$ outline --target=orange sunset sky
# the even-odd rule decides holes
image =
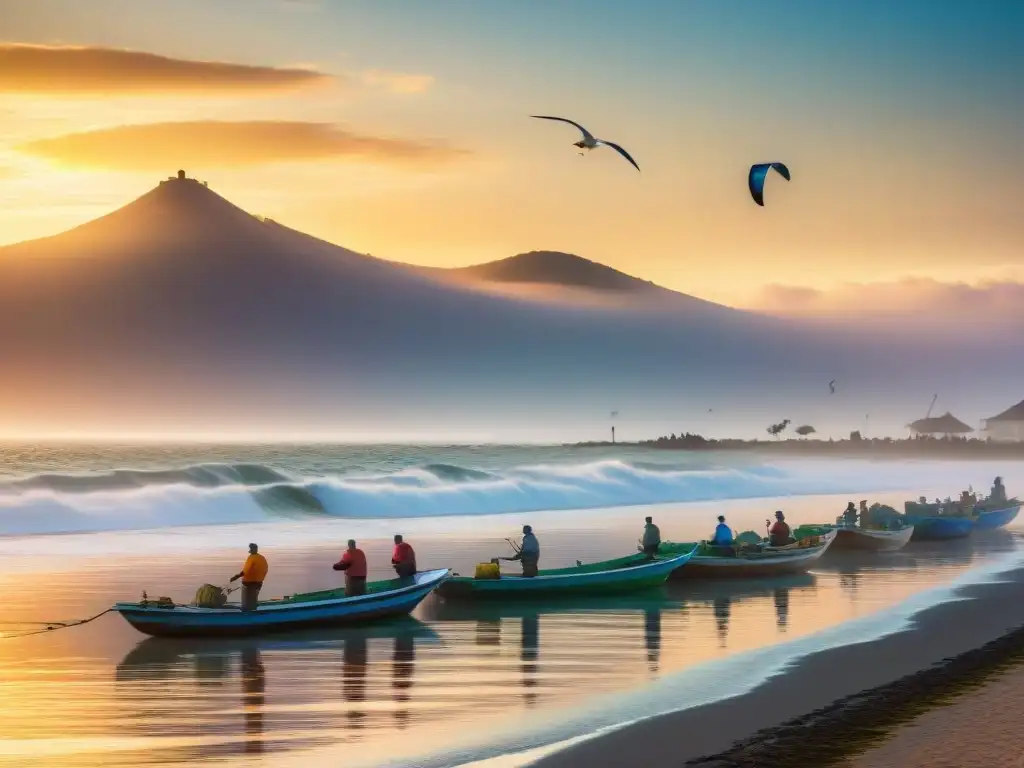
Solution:
[[[851,283],[888,283],[878,296],[935,295],[943,283],[997,284],[1024,278],[1021,262],[1024,187],[1022,37],[1024,12],[1005,2],[754,3],[452,0],[367,2],[300,0],[147,1],[143,0],[0,0],[0,244],[50,235],[110,212],[182,167],[239,206],[339,244],[383,258],[433,266],[463,266],[540,248],[569,251],[674,289],[733,305],[820,309],[850,301]],[[631,151],[643,173],[606,148],[580,159],[571,145],[579,135],[568,125],[528,119],[530,114],[565,115]],[[787,162],[794,180],[769,177],[764,209],[751,203],[745,173],[752,162]]]

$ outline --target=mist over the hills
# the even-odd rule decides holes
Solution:
[[[570,254],[540,251],[460,271],[415,268],[356,253],[248,214],[194,180],[170,180],[114,213],[57,236],[0,248],[0,432],[369,436],[433,435],[498,440],[565,440],[606,437],[610,411],[618,410],[623,439],[691,429],[712,435],[763,435],[767,422],[786,417],[838,435],[862,427],[869,412],[873,429],[892,432],[921,414],[936,391],[946,406],[971,424],[1017,401],[1024,364],[1003,345],[1003,334],[909,334],[890,328],[775,318],[729,308],[667,290]],[[831,378],[840,382],[835,396],[827,390]]]

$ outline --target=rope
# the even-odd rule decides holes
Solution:
[[[46,626],[41,629],[31,630],[13,634],[0,633],[0,639],[10,639],[46,633],[55,630],[69,628],[86,624],[95,620],[110,612],[116,610],[111,607],[87,619],[64,622],[20,622],[24,625],[31,624],[45,624]]]

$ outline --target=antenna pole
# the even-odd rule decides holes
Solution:
[[[938,395],[934,394],[930,405],[926,414],[926,419],[929,418],[935,403]]]

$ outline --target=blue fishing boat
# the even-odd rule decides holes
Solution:
[[[162,637],[204,637],[239,636],[322,627],[356,625],[375,620],[409,614],[427,595],[451,576],[449,568],[418,573],[408,582],[397,579],[368,583],[366,595],[346,597],[343,588],[295,595],[261,602],[256,610],[242,611],[238,605],[213,608],[148,602],[142,603],[117,603],[114,607],[133,627],[146,634]]]
[[[1021,502],[1014,500],[1010,502],[1006,502],[1010,505],[997,509],[987,510],[975,508],[976,515],[973,519],[974,529],[979,531],[1000,529],[1004,527],[1014,520],[1017,516],[1021,506]]]
[[[439,587],[437,594],[446,599],[473,598],[522,598],[527,596],[542,599],[552,595],[581,594],[601,595],[661,586],[672,572],[686,563],[693,554],[695,547],[691,547],[688,551],[668,557],[649,558],[640,553],[612,560],[550,570],[541,570],[533,577],[500,574],[498,578],[453,577]]]
[[[975,529],[974,519],[968,517],[940,516],[914,517],[907,515],[906,520],[907,524],[914,526],[912,541],[941,540],[959,539],[968,537]]]

